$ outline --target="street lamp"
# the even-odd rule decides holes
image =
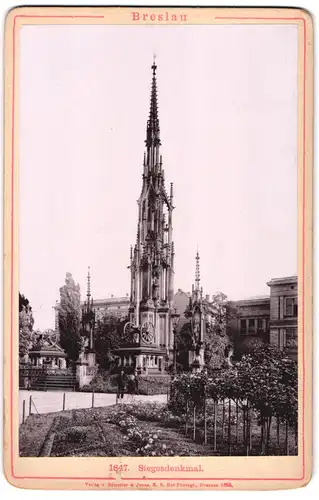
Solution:
[[[174,375],[176,372],[176,339],[177,327],[179,322],[180,314],[178,313],[176,307],[173,314],[172,312],[171,314],[173,329],[174,340],[173,349],[173,359]]]

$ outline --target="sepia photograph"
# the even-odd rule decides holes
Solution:
[[[19,35],[18,135],[19,181],[18,227],[19,293],[19,347],[15,354],[19,369],[19,457],[223,457],[298,456],[298,24],[111,25],[113,24],[24,24]],[[141,473],[154,466],[143,461]],[[189,471],[201,471],[201,465],[191,465]]]

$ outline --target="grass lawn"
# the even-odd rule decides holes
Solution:
[[[46,437],[49,433],[56,415],[57,414],[51,413],[53,414],[37,415],[33,415],[28,418],[25,423],[20,426],[19,439],[19,449],[21,457],[34,456],[41,456],[43,449],[44,442]]]

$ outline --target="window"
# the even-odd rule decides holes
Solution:
[[[285,300],[285,316],[297,317],[298,313],[298,308],[297,297],[287,297]]]
[[[248,323],[249,331],[250,332],[254,332],[255,330],[255,319],[251,318],[253,319],[249,319],[249,325]]]
[[[246,319],[241,319],[240,324],[240,332],[243,336],[244,335],[247,333],[246,330]]]
[[[298,344],[298,333],[297,328],[287,328],[286,331],[286,336],[285,347],[288,348],[296,348]]]
[[[263,320],[262,318],[258,318],[258,330],[259,332],[264,331],[263,324]]]

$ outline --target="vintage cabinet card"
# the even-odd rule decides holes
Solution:
[[[5,465],[7,479],[19,488],[160,490],[281,489],[302,487],[310,480],[312,467],[312,203],[313,29],[310,14],[300,9],[253,8],[22,7],[11,10],[6,19],[5,108]]]

